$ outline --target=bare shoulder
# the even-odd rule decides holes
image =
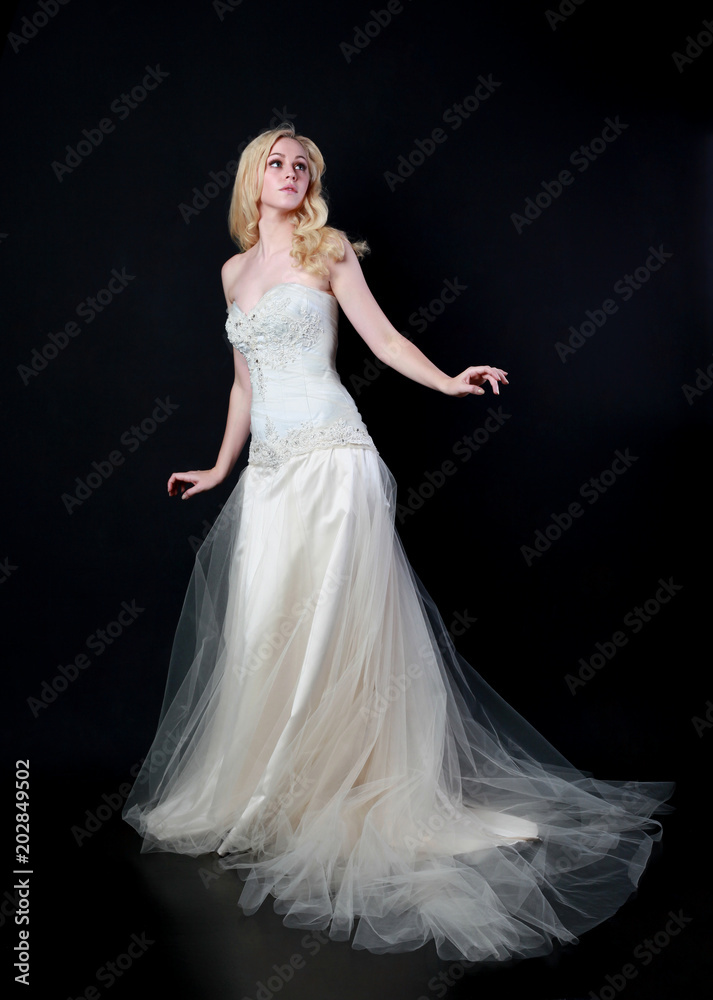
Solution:
[[[244,266],[246,253],[239,252],[230,257],[223,265],[221,271],[221,276],[224,294],[229,307],[231,300],[231,291],[236,285],[240,272]]]
[[[343,255],[341,259],[337,260],[331,257],[327,257],[326,261],[329,272],[330,281],[342,274],[346,272],[351,272],[356,268],[361,269],[357,255],[351,245],[347,240],[343,239]]]
[[[223,265],[221,271],[221,278],[222,276],[224,286],[239,273],[245,255],[242,253],[236,253],[227,260]]]
[[[347,240],[343,240],[344,250],[344,255],[340,261],[330,259],[328,263],[329,273],[329,280],[333,290],[337,296],[355,288],[362,288],[366,285],[359,259],[352,246]]]

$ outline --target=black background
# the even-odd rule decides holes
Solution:
[[[541,3],[471,4],[406,0],[379,26],[368,3],[87,2],[47,3],[44,21],[37,2],[16,5],[1,61],[3,205],[0,226],[4,293],[0,375],[5,430],[0,600],[6,614],[4,824],[13,834],[13,761],[30,758],[32,805],[32,990],[43,996],[78,997],[91,984],[106,992],[96,972],[144,929],[154,943],[111,988],[111,995],[254,996],[272,967],[301,946],[270,910],[247,919],[235,911],[236,886],[225,876],[205,890],[189,859],[138,855],[139,840],[113,814],[90,836],[77,835],[102,803],[117,803],[153,736],[175,627],[197,544],[232,490],[246,454],[228,482],[187,504],[167,500],[164,486],[171,471],[212,466],[221,442],[232,376],[219,267],[234,250],[225,226],[230,187],[216,184],[250,137],[285,118],[318,143],[326,159],[331,222],[372,246],[363,270],[386,314],[442,369],[454,375],[470,364],[498,364],[511,374],[501,398],[450,400],[388,371],[377,374],[367,347],[342,318],[338,367],[401,491],[398,529],[417,573],[455,629],[459,651],[576,765],[605,778],[677,781],[676,813],[666,818],[663,842],[636,896],[611,922],[551,958],[459,978],[448,996],[606,997],[627,962],[638,972],[621,990],[628,997],[672,997],[709,982],[707,890],[696,857],[707,845],[706,803],[712,735],[704,717],[711,688],[706,578],[709,533],[710,378],[713,307],[713,117],[710,103],[713,45],[675,65],[713,10],[691,4],[565,3],[556,22]],[[274,995],[439,997],[432,952],[379,958],[330,942]],[[620,307],[563,362],[555,347],[608,298]],[[565,168],[575,179],[521,231],[511,219]],[[576,500],[584,514],[529,563],[521,551]],[[680,910],[691,922],[646,965],[632,955]],[[467,463],[452,451],[458,441],[484,426],[491,405],[509,415]],[[1,931],[9,952],[1,977],[12,985],[12,852],[7,847]],[[617,449],[637,458],[592,505],[579,489],[612,466]],[[569,155],[602,134],[607,118],[627,126],[582,172]],[[108,116],[115,127],[60,180],[56,165]],[[625,302],[613,287],[650,259],[651,247],[671,255]],[[89,324],[76,308],[105,288],[113,271],[133,276]],[[681,588],[637,631],[622,622],[658,591],[663,579]],[[69,512],[66,497],[117,449],[124,460]],[[580,665],[623,629],[628,643],[572,690]],[[100,653],[87,639],[116,620],[124,602],[142,609]],[[140,85],[149,67],[168,75],[132,109],[121,98]],[[158,399],[171,402],[172,412],[134,444],[130,428],[151,417]],[[499,85],[468,115],[451,110],[474,94],[481,76]],[[446,138],[421,159],[411,153],[439,127]],[[58,350],[46,347],[72,319],[79,331]],[[60,673],[82,653],[90,662],[64,684]],[[439,313],[446,280],[464,290]],[[412,321],[420,306],[430,310],[426,329]],[[451,472],[435,490],[430,484],[447,461]]]

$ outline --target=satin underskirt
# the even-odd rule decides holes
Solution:
[[[460,657],[431,598],[409,565],[394,525],[396,490],[394,479],[374,448],[344,445],[294,456],[276,470],[248,464],[197,556],[173,646],[167,688],[156,738],[125,806],[124,817],[144,838],[142,848],[199,855],[215,852],[244,879],[239,902],[246,913],[253,913],[269,895],[288,927],[328,929],[329,937],[377,952],[414,950],[432,939],[441,958],[475,961],[530,957],[550,951],[554,941],[570,942],[614,913],[635,889],[662,827],[653,817],[673,792],[668,782],[602,781],[574,768]]]

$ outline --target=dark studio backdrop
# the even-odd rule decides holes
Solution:
[[[2,55],[2,387],[5,473],[0,576],[6,627],[3,821],[13,841],[14,761],[29,759],[32,802],[32,988],[75,998],[92,985],[106,993],[95,971],[144,926],[131,907],[138,900],[157,945],[111,986],[112,997],[157,988],[171,996],[175,941],[136,871],[137,840],[118,818],[119,806],[157,722],[173,634],[198,545],[233,488],[246,453],[228,483],[185,504],[166,497],[170,472],[213,465],[222,437],[232,376],[219,267],[234,252],[225,223],[235,162],[249,138],[285,119],[318,143],[326,159],[331,222],[372,246],[363,270],[384,311],[440,368],[454,375],[470,364],[494,364],[511,373],[501,397],[448,399],[379,367],[343,317],[337,365],[399,487],[397,526],[411,562],[440,609],[461,653],[575,764],[604,778],[677,781],[676,813],[666,819],[663,844],[633,903],[571,952],[479,981],[481,995],[507,995],[517,981],[534,997],[668,997],[708,981],[707,897],[690,842],[706,843],[699,783],[708,783],[713,717],[706,602],[711,407],[713,403],[712,9],[689,4],[539,3],[315,2],[53,2],[16,4]],[[284,996],[358,958],[331,944]],[[9,951],[16,942],[11,847],[5,863],[1,933]],[[256,995],[263,966],[246,963],[240,995]],[[389,995],[437,996],[426,975]],[[198,996],[207,971],[194,970],[175,996]],[[385,977],[405,961],[361,955],[360,975],[373,959]],[[658,949],[645,961],[635,949],[658,932]],[[469,996],[474,984],[465,976],[448,995]],[[673,939],[670,912],[688,919]],[[2,975],[19,995],[8,956]]]

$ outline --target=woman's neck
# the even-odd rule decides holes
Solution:
[[[259,240],[256,246],[257,256],[267,259],[291,249],[294,226],[294,222],[283,214],[268,213],[261,215],[258,225]]]

